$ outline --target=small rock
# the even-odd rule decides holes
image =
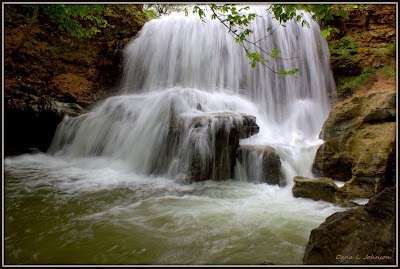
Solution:
[[[342,204],[343,200],[343,195],[341,192],[339,187],[334,183],[332,179],[328,178],[311,179],[305,177],[296,176],[294,179],[294,185],[292,190],[294,197],[298,197],[307,198],[314,200],[320,200],[332,203],[338,204]]]

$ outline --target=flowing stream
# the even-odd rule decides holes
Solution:
[[[323,143],[317,138],[330,109],[328,96],[336,91],[329,63],[329,53],[326,40],[319,34],[319,26],[308,17],[310,29],[294,22],[287,22],[284,28],[266,12],[264,7],[253,7],[260,15],[252,25],[253,33],[250,37],[268,51],[280,49],[279,57],[289,60],[268,59],[271,70],[299,68],[296,77],[276,74],[261,65],[252,68],[242,48],[216,19],[203,24],[195,15],[174,14],[147,22],[138,35],[124,48],[124,71],[119,94],[103,101],[88,113],[74,118],[67,118],[59,125],[48,153],[27,154],[5,158],[5,216],[5,263],[14,264],[259,264],[265,259],[277,264],[301,264],[304,251],[311,230],[319,225],[328,216],[341,209],[328,203],[293,197],[291,190],[293,175],[313,177],[311,170],[316,150]],[[240,141],[240,145],[269,145],[275,149],[281,160],[281,172],[288,185],[284,186],[250,183],[262,166],[256,158],[236,165],[234,174],[231,179],[221,181],[217,178],[185,185],[177,183],[176,178],[189,173],[191,168],[188,160],[194,150],[203,160],[218,154],[206,134],[224,126],[229,131],[235,123],[243,122],[242,113],[254,116],[260,132]],[[208,117],[220,112],[231,114],[224,123],[212,120],[211,129],[197,128],[195,134],[188,124],[193,117]],[[172,121],[177,115],[184,124],[182,140],[171,146],[167,137]]]

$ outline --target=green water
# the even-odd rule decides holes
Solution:
[[[145,178],[116,171],[70,167],[65,164],[50,166],[48,160],[37,162],[24,166],[29,160],[20,161],[6,165],[5,184],[5,209],[4,222],[5,226],[4,255],[5,264],[194,264],[239,264],[258,265],[265,259],[277,264],[301,264],[304,251],[311,230],[319,225],[329,215],[338,209],[325,203],[293,198],[289,190],[263,184],[258,185],[235,181],[217,182],[210,181],[184,186],[176,184],[171,180],[160,178]]]

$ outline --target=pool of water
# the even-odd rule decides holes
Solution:
[[[39,153],[5,158],[4,195],[4,264],[134,264],[197,265],[258,265],[265,259],[277,264],[301,264],[303,255],[311,230],[317,227],[331,214],[342,209],[327,203],[292,197],[291,186],[281,187],[230,180],[221,182],[208,181],[185,185],[176,184],[172,179],[139,175],[125,169],[116,162],[102,158],[62,159]]]

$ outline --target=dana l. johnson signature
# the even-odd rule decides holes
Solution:
[[[336,256],[336,260],[361,260],[359,259],[368,260],[391,260],[392,258],[391,256],[385,255],[365,255],[364,257],[360,257],[359,255],[354,256],[350,255],[340,255],[340,254]]]

